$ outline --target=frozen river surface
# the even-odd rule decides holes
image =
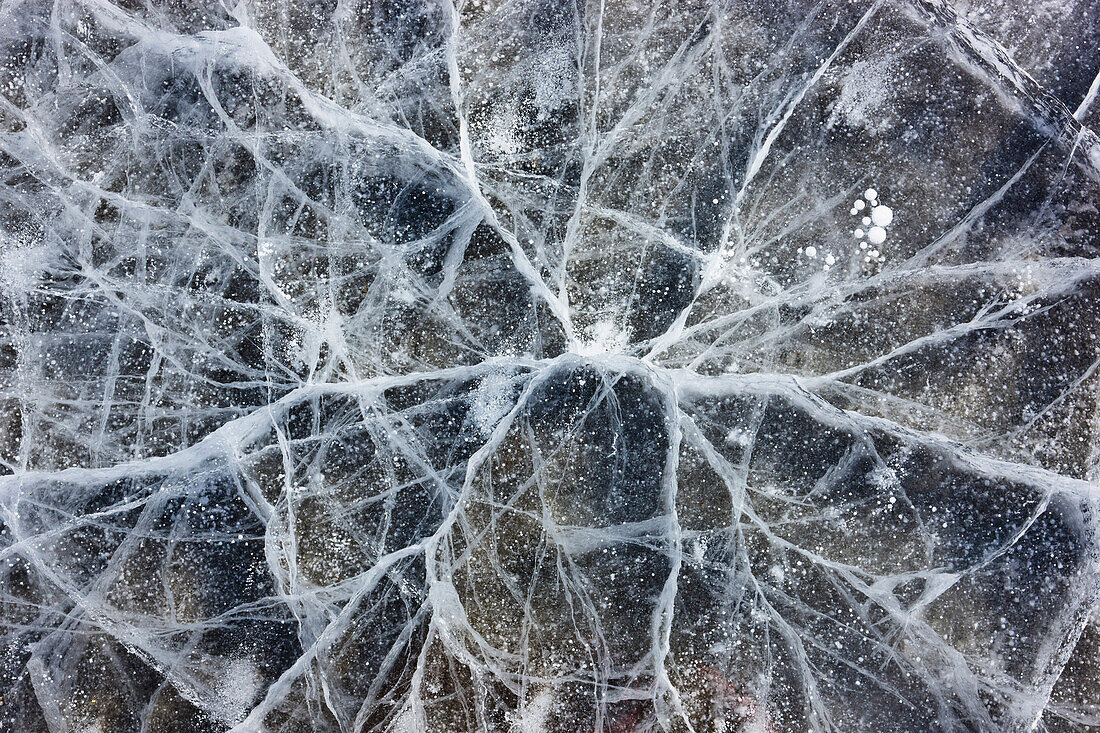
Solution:
[[[0,0],[0,730],[22,733],[706,733],[1006,731],[1100,731],[1100,68],[1100,1],[1072,0],[287,0]]]

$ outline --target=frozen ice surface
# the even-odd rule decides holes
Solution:
[[[837,733],[1100,730],[1100,374],[1100,4],[1090,0],[584,1],[542,0],[0,0],[0,730],[39,733],[391,731]]]

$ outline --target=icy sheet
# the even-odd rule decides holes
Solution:
[[[1100,410],[1100,116],[1100,6],[1089,0],[830,0],[629,2],[372,0],[0,0],[0,730],[39,733],[392,731],[414,733],[1084,731],[1100,729]]]

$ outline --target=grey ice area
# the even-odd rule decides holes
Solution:
[[[1100,0],[341,0],[0,0],[0,731],[19,733],[927,733],[941,731],[1100,732]]]

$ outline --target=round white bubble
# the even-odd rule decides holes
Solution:
[[[874,244],[880,244],[884,242],[886,238],[886,230],[880,226],[874,226],[869,229],[867,234],[869,241]]]
[[[877,197],[877,192],[874,188],[870,188],[865,191],[864,196],[867,200],[873,202]]]
[[[875,206],[871,213],[871,218],[874,224],[881,227],[887,227],[893,220],[893,210],[884,205]]]
[[[863,199],[857,199],[854,203],[855,210],[860,211],[864,209],[866,205]]]
[[[817,249],[813,246],[809,246],[805,248],[805,253],[808,257],[813,258],[817,256]]]

